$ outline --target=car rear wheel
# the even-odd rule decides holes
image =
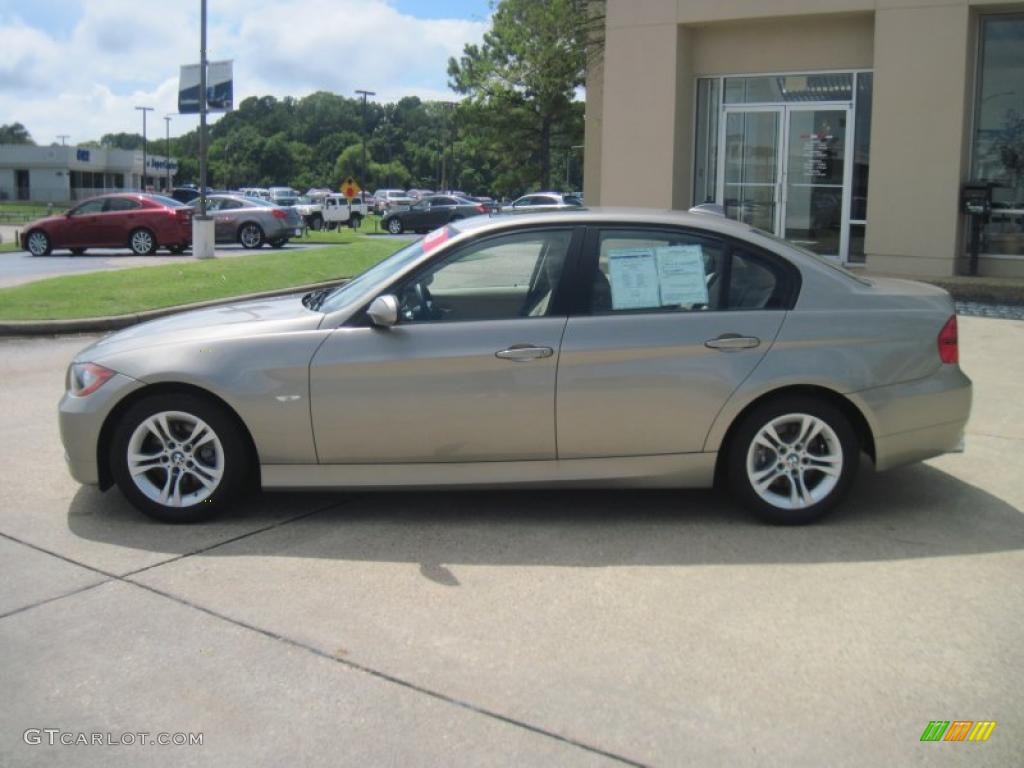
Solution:
[[[52,245],[49,237],[42,231],[36,230],[28,234],[26,245],[29,252],[32,256],[36,257],[49,255],[52,249]]]
[[[317,231],[322,230],[324,225],[324,221],[322,216],[318,214],[311,217],[310,224],[310,228]]]
[[[134,254],[144,256],[153,254],[157,250],[157,245],[155,237],[151,231],[147,229],[142,228],[134,230],[130,235],[129,240],[129,245]]]
[[[859,445],[849,421],[839,409],[824,401],[801,398],[785,398],[768,402],[754,409],[737,428],[728,448],[727,467],[731,490],[742,504],[764,520],[777,524],[806,524],[819,519],[836,505],[850,488],[859,462]]]
[[[402,234],[404,227],[401,220],[396,217],[389,219],[387,224],[387,228],[390,233],[395,235]]]
[[[263,246],[265,238],[263,230],[259,225],[252,223],[247,223],[240,228],[238,238],[242,246],[248,249],[257,249]]]
[[[186,523],[209,519],[227,507],[239,493],[249,468],[246,447],[238,427],[223,410],[205,399],[189,394],[171,394],[146,397],[130,407],[117,424],[111,447],[110,464],[115,481],[126,497],[144,513],[163,522]]]

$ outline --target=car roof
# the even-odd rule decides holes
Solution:
[[[535,224],[591,224],[604,223],[693,227],[708,231],[750,239],[750,234],[756,234],[756,230],[748,225],[719,215],[675,210],[629,207],[578,207],[537,213],[482,215],[461,220],[452,225],[460,232],[479,231],[490,229],[497,230]]]

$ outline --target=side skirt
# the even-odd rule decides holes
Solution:
[[[267,489],[423,488],[434,487],[552,487],[556,486],[678,488],[704,488],[713,486],[716,452],[651,456],[541,461],[352,465],[261,465],[262,486]]]

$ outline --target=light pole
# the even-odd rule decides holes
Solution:
[[[143,116],[143,165],[141,181],[142,192],[146,192],[147,153],[147,140],[146,117],[148,111],[153,111],[154,108],[141,106],[136,106],[135,109],[141,111]]]
[[[171,115],[165,115],[164,118],[166,126],[166,141],[165,145],[166,149],[165,156],[166,184],[166,192],[169,196],[171,189],[170,152],[169,128],[171,119]]]
[[[192,252],[195,257],[201,259],[214,258],[214,227],[212,219],[207,215],[207,200],[208,196],[207,179],[207,67],[208,63],[207,32],[207,0],[200,0],[201,16],[199,114],[200,114],[199,142],[200,202],[198,215],[193,217],[193,231]]]
[[[65,140],[71,136],[65,134],[57,135],[57,137],[61,140],[61,144],[62,146],[66,146]]]
[[[372,91],[358,89],[354,92],[362,96],[362,109],[363,131],[362,154],[362,177],[360,180],[360,185],[365,187],[367,183],[367,150],[366,146],[368,129],[366,119],[367,97],[377,95]]]

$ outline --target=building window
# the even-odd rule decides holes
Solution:
[[[852,76],[849,72],[835,74],[797,74],[745,77],[725,77],[725,103],[730,104],[757,103],[788,103],[830,101],[850,101],[852,97]]]
[[[982,233],[982,252],[995,255],[1024,255],[1024,14],[981,16],[974,128],[972,146],[972,179],[996,182],[998,186],[993,190],[993,213]]]
[[[693,205],[715,202],[717,182],[717,167],[721,79],[717,78],[700,78],[697,84],[697,99],[695,137],[695,155]]]
[[[864,240],[866,225],[871,128],[873,86],[873,74],[869,72],[861,72],[856,74],[856,92],[854,122],[854,146],[852,162],[852,174],[849,229],[848,261],[852,263],[865,263]]]

